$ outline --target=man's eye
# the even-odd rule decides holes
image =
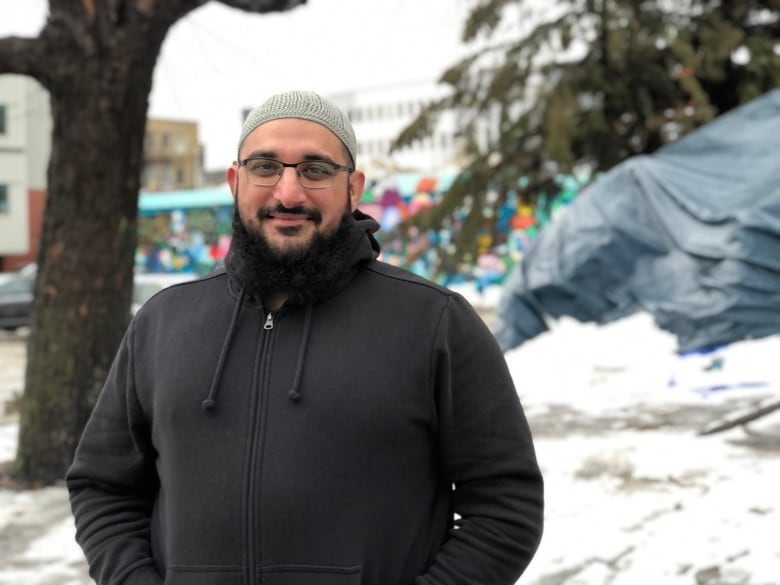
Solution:
[[[301,166],[301,173],[305,175],[308,178],[316,179],[317,178],[327,178],[333,176],[333,168],[325,163],[309,163]]]
[[[249,162],[248,167],[250,171],[254,173],[267,174],[273,174],[278,172],[278,165],[271,161],[253,160]]]

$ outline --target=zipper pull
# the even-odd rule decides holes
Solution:
[[[263,329],[266,330],[272,330],[274,325],[273,322],[273,314],[269,312],[266,317],[265,324],[264,322]]]

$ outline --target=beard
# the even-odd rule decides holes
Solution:
[[[233,234],[229,256],[226,263],[229,271],[250,298],[263,301],[276,294],[282,293],[288,296],[288,302],[299,304],[321,301],[331,297],[353,276],[351,256],[357,240],[353,231],[355,221],[347,203],[335,231],[329,234],[315,232],[308,245],[287,249],[280,249],[271,244],[260,229],[250,231],[241,219],[236,205],[232,222]],[[311,217],[316,223],[319,214],[316,210],[310,211],[300,207],[288,209],[278,204],[275,208],[263,208],[258,211],[257,218],[259,222],[272,213],[298,213]]]

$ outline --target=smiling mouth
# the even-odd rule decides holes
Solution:
[[[309,221],[315,224],[319,224],[321,220],[321,216],[317,210],[310,210],[302,207],[290,208],[285,208],[280,206],[269,208],[264,208],[259,211],[258,218],[261,221],[268,219],[282,224],[299,225]]]
[[[299,223],[308,221],[312,221],[314,219],[304,214],[276,213],[271,213],[268,217],[268,219],[274,220],[282,222],[293,223]]]

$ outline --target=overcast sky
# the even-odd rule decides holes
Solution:
[[[242,109],[258,104],[272,93],[289,89],[311,89],[324,94],[435,78],[461,54],[460,36],[466,0],[308,0],[308,4],[289,12],[264,15],[252,15],[212,2],[191,13],[172,27],[158,61],[150,103],[149,116],[198,121],[200,140],[206,148],[206,168],[212,170],[224,168],[232,161],[235,142],[240,131]],[[0,35],[35,35],[40,30],[48,7],[48,0],[0,0]]]

